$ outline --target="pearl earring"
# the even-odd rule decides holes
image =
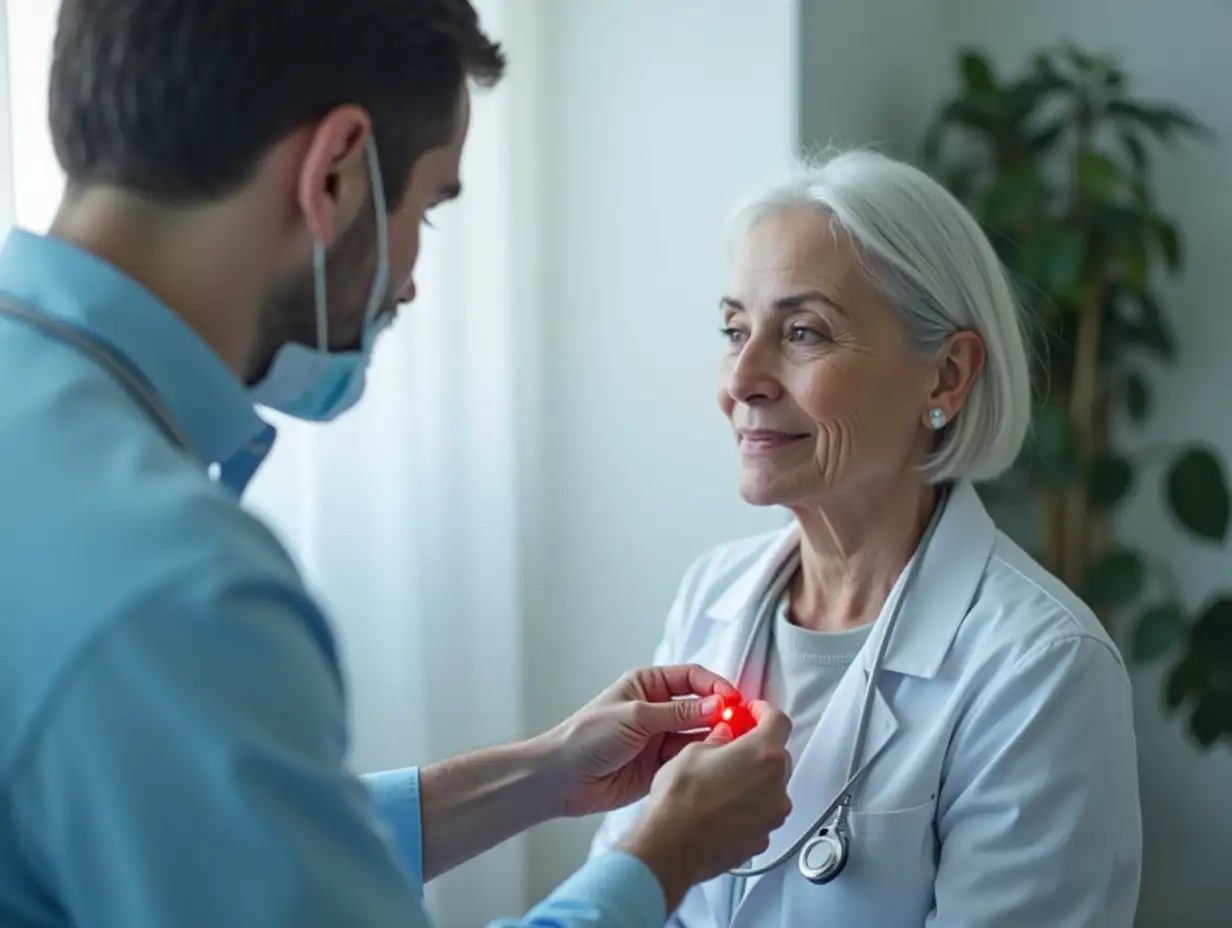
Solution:
[[[929,425],[934,430],[942,428],[946,423],[946,415],[942,409],[935,407],[929,411]]]

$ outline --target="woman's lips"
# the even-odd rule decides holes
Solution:
[[[760,429],[745,429],[738,432],[741,450],[746,453],[770,453],[795,444],[810,437],[802,433],[792,433],[774,430]]]

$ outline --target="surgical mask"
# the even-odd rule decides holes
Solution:
[[[392,314],[380,312],[387,294],[389,270],[387,214],[382,181],[375,143],[369,138],[366,149],[370,172],[377,231],[378,262],[365,313],[360,347],[352,351],[330,352],[329,343],[325,245],[319,241],[314,244],[313,263],[317,348],[289,342],[278,349],[267,375],[249,390],[253,402],[298,419],[321,422],[332,420],[352,407],[362,395],[366,382],[366,373],[375,341],[389,324]]]

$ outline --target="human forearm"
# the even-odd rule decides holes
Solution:
[[[422,825],[424,881],[429,881],[515,835],[555,816],[559,784],[554,781],[554,746],[547,735],[531,740],[480,750],[420,769],[420,794]]]

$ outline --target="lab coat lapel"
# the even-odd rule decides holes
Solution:
[[[753,566],[737,577],[706,611],[706,620],[714,626],[698,659],[700,663],[734,683],[746,697],[755,698],[762,695],[771,612],[776,589],[789,577],[791,568],[783,570],[788,561],[798,562],[798,532],[793,526],[783,532]]]

